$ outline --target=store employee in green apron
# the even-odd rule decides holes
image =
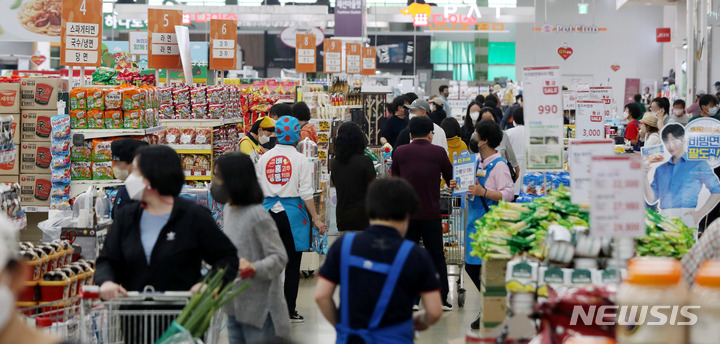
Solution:
[[[465,235],[466,262],[465,269],[480,292],[480,275],[482,259],[471,255],[472,249],[470,235],[477,232],[475,222],[486,214],[492,205],[497,205],[500,200],[512,201],[514,194],[514,184],[507,163],[496,149],[500,144],[503,138],[503,133],[498,124],[492,121],[479,121],[476,126],[476,136],[478,140],[479,153],[477,157],[476,176],[476,185],[469,185],[468,196],[468,220]],[[474,329],[479,329],[479,317],[470,326]]]
[[[412,242],[403,238],[407,231],[410,215],[415,213],[419,206],[419,200],[412,186],[403,179],[391,178],[374,181],[367,192],[366,206],[371,226],[359,233],[349,233],[338,239],[329,250],[326,260],[320,270],[315,299],[324,317],[337,329],[337,344],[394,344],[413,343],[415,330],[423,331],[438,321],[442,315],[442,303],[440,295],[440,280],[429,253]],[[412,309],[418,294],[423,302],[424,310],[413,313]],[[340,306],[339,313],[333,298],[334,291],[340,284]]]
[[[312,224],[324,234],[326,227],[317,214],[313,198],[315,190],[313,178],[314,167],[307,158],[296,149],[300,131],[300,124],[296,118],[288,116],[282,116],[275,124],[275,131],[279,142],[276,146],[262,155],[256,164],[257,176],[265,197],[263,205],[275,222],[288,255],[288,261],[285,271],[284,293],[288,307],[291,322],[303,322],[304,318],[296,312],[296,301],[298,292],[302,252],[310,249],[310,229]],[[313,220],[309,219],[308,212]]]

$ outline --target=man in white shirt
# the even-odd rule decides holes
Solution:
[[[285,116],[278,119],[275,129],[279,143],[272,149],[263,154],[255,165],[258,180],[265,197],[263,205],[275,222],[288,255],[288,261],[285,271],[284,291],[291,322],[303,322],[304,318],[297,313],[296,308],[302,252],[310,249],[310,232],[311,222],[307,212],[312,216],[313,224],[323,234],[326,227],[318,215],[315,207],[314,200],[313,166],[305,156],[297,151],[296,146],[299,139],[300,125],[296,118],[289,116]]]
[[[519,195],[523,182],[523,177],[526,171],[526,129],[524,125],[524,113],[522,105],[513,110],[512,116],[514,120],[515,126],[507,131],[511,147],[515,153],[516,159],[518,163],[520,171],[516,182],[515,183],[515,196]]]
[[[426,101],[421,99],[417,99],[410,105],[405,106],[410,112],[409,118],[411,119],[417,116],[429,117],[431,111],[429,103]],[[447,139],[444,130],[438,125],[434,123],[433,131],[432,144],[442,147],[448,152]],[[394,148],[397,148],[405,144],[409,144],[411,141],[409,127],[400,132]]]

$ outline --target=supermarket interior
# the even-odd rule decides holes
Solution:
[[[0,344],[218,344],[365,343],[720,344],[720,67],[711,64],[720,43],[720,0],[0,0],[0,75]]]

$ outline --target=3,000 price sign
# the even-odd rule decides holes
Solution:
[[[605,139],[605,130],[604,121],[605,123],[604,111],[605,103],[601,100],[577,100],[576,107],[575,138],[582,139]]]
[[[592,159],[591,170],[591,217],[590,222],[592,235],[596,236],[617,237],[638,237],[646,234],[645,222],[644,181],[645,172],[641,156],[597,156]]]

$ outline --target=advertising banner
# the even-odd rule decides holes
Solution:
[[[459,156],[453,156],[453,175],[457,185],[453,192],[453,196],[457,196],[467,194],[470,185],[476,185],[475,177],[476,178],[475,170],[476,164],[476,154],[471,154],[467,151],[463,151]]]
[[[46,42],[60,42],[62,17],[62,0],[0,0],[0,8],[3,14],[0,26],[0,41]]]
[[[336,0],[334,13],[335,23],[342,23],[342,25],[335,25],[335,37],[364,37],[365,17],[365,9],[366,7],[365,0]]]
[[[560,91],[560,71],[558,66],[552,67],[526,67],[523,71],[525,122],[527,135],[527,170],[554,170],[561,169],[563,165],[563,134],[564,130],[562,106],[562,97]]]

